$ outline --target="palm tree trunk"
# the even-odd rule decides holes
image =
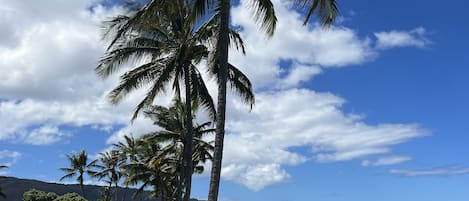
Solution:
[[[119,185],[118,187],[118,181],[116,181],[115,184],[115,188],[114,199],[113,200],[117,201],[118,199],[118,193],[119,187],[118,189]]]
[[[128,190],[128,185],[125,185],[125,189],[123,194],[122,201],[125,201],[127,192]]]
[[[82,183],[81,185],[80,183],[80,187],[82,194],[83,198],[85,198],[86,200],[84,188]]]
[[[115,197],[111,194],[113,194],[112,191],[112,183],[110,180],[108,188],[109,190],[109,192],[108,192],[110,197],[110,201],[112,201],[114,198]]]
[[[218,82],[218,98],[216,120],[216,128],[215,143],[214,154],[212,162],[212,167],[211,171],[209,192],[208,197],[208,201],[217,201],[218,197],[222,162],[224,136],[225,130],[226,96],[226,86],[227,78],[228,58],[229,34],[229,20],[230,16],[231,0],[219,0],[220,12],[220,29],[218,34],[218,38],[217,47],[219,54],[219,68],[220,76]]]
[[[81,176],[80,174],[79,184],[83,198],[85,198],[86,200],[84,188],[83,174],[84,173],[80,172]]]
[[[192,115],[191,98],[191,91],[189,65],[185,63],[184,67],[185,93],[185,97],[186,127],[187,132],[185,137],[184,150],[184,155],[183,159],[184,163],[184,178],[183,178],[185,190],[183,201],[189,201],[191,192],[192,165],[192,157],[193,135]]]
[[[184,168],[182,168],[181,164],[178,164],[178,165],[180,169],[178,177],[179,177],[177,182],[178,186],[176,187],[176,191],[173,195],[177,196],[176,197],[175,201],[181,201],[182,199],[182,188],[183,184],[181,183],[183,183],[182,178],[183,173],[182,172]]]

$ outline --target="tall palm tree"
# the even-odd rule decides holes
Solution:
[[[222,161],[222,157],[224,134],[226,106],[226,95],[227,79],[229,76],[228,54],[230,39],[229,32],[229,23],[231,4],[231,0],[194,0],[191,1],[197,16],[204,16],[208,8],[216,7],[217,22],[219,23],[217,35],[216,54],[215,62],[218,66],[218,72],[217,76],[218,86],[217,115],[216,113],[216,129],[214,157],[211,174],[208,201],[217,201]],[[335,0],[294,0],[294,2],[307,9],[304,23],[306,24],[315,12],[318,16],[320,22],[326,27],[332,24],[336,16],[338,11]],[[276,17],[272,2],[269,0],[253,0],[255,15],[255,19],[261,24],[261,28],[269,35],[273,35],[276,24]],[[152,0],[146,4],[145,9],[139,10],[136,18],[131,22],[122,27],[129,32],[133,31],[140,25],[148,25],[152,21],[147,17],[152,15],[165,1]],[[127,32],[123,31],[120,34]]]
[[[225,121],[226,105],[226,84],[228,73],[227,69],[228,69],[229,38],[229,22],[230,16],[231,0],[217,0],[216,3],[218,6],[217,11],[220,17],[220,30],[218,33],[218,41],[217,46],[218,56],[218,60],[220,68],[220,74],[218,86],[218,93],[216,131],[214,156],[210,179],[210,184],[208,196],[208,201],[217,201],[218,197],[220,179],[222,162]],[[317,12],[319,18],[323,25],[329,25],[334,21],[337,11],[335,0],[294,0],[304,7],[309,7],[309,9],[305,19],[305,25],[313,13]],[[255,19],[261,24],[261,28],[270,36],[273,35],[276,24],[276,18],[274,9],[271,0],[255,0],[253,5],[255,6]],[[214,3],[214,1],[207,0],[205,3]]]
[[[88,157],[87,153],[83,150],[82,150],[77,154],[67,155],[67,158],[70,163],[70,167],[68,168],[60,168],[60,170],[66,173],[60,180],[61,181],[77,176],[76,180],[80,187],[82,194],[83,197],[85,197],[85,192],[83,187],[84,181],[84,175],[86,174],[92,177],[94,176],[96,172],[91,169],[95,166],[96,160],[89,163],[88,162]]]
[[[150,62],[141,65],[125,74],[121,78],[121,84],[110,93],[111,101],[116,103],[120,101],[121,97],[125,95],[130,91],[147,83],[151,83],[152,87],[146,96],[137,107],[134,114],[133,119],[135,119],[140,109],[146,105],[152,104],[156,95],[172,82],[172,86],[175,91],[181,98],[180,81],[183,81],[186,108],[192,107],[192,99],[196,99],[210,109],[212,114],[215,114],[213,102],[203,81],[195,66],[207,52],[206,47],[200,44],[200,39],[193,37],[195,33],[193,30],[194,25],[189,12],[184,4],[185,1],[176,0],[165,2],[168,4],[166,9],[156,17],[159,23],[153,23],[148,31],[142,33],[138,33],[129,40],[128,35],[125,36],[124,40],[120,39],[116,40],[119,44],[112,44],[108,53],[97,68],[98,73],[104,77],[108,76],[116,66],[115,64],[133,57],[150,57]],[[187,123],[186,128],[188,132],[184,148],[184,181],[186,188],[184,194],[190,196],[191,170],[192,130],[191,124]],[[186,115],[189,123],[192,117],[191,110],[188,108]],[[113,28],[120,25],[114,24],[109,27]],[[198,95],[196,98],[190,95]]]
[[[0,197],[6,198],[6,196],[2,191],[1,185],[0,187]],[[0,169],[8,168],[8,166],[4,165],[0,165]],[[2,176],[0,176],[0,179],[4,177]]]
[[[229,66],[228,61],[229,45],[230,41],[229,32],[229,25],[231,2],[230,0],[218,0],[217,2],[218,6],[217,11],[220,18],[219,21],[220,24],[218,34],[218,38],[216,46],[218,65],[219,65],[218,90],[217,110],[216,119],[216,124],[215,147],[214,151],[211,171],[210,182],[208,197],[208,201],[216,201],[218,197],[220,178],[221,174],[223,145],[225,129],[226,103],[226,95],[228,71]],[[255,6],[256,19],[261,22],[261,26],[268,35],[273,35],[275,29],[277,18],[276,19],[274,8],[270,0],[256,0],[253,5]]]
[[[189,200],[190,196],[192,168],[191,161],[192,140],[193,136],[191,121],[192,116],[191,112],[192,104],[200,104],[208,109],[211,116],[215,116],[215,107],[202,78],[195,64],[201,60],[206,59],[213,53],[209,51],[206,45],[212,43],[218,29],[217,14],[194,31],[195,15],[188,5],[188,1],[183,0],[171,1],[154,0],[130,16],[119,16],[109,21],[109,28],[106,33],[111,40],[107,54],[101,60],[96,70],[101,77],[107,77],[118,69],[124,62],[134,59],[146,58],[150,61],[143,64],[121,76],[121,83],[110,94],[111,102],[118,103],[121,98],[133,90],[147,84],[152,86],[144,99],[138,105],[134,113],[133,119],[137,117],[138,113],[144,106],[152,104],[156,95],[163,91],[165,86],[171,84],[175,92],[181,97],[180,85],[179,81],[184,81],[183,85],[185,89],[186,125],[187,134],[184,143],[184,166],[183,170],[185,191],[184,192],[184,199]],[[230,76],[229,83],[251,105],[255,102],[251,84],[248,78],[232,65],[228,69]],[[229,34],[236,46],[243,50],[244,46],[239,34],[232,29]],[[218,78],[219,73],[218,66],[210,67],[210,73]],[[154,8],[153,12],[146,12]]]

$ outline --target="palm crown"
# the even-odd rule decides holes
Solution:
[[[91,161],[93,162],[88,163],[88,157],[87,153],[83,150],[76,154],[68,155],[67,154],[67,158],[70,163],[70,167],[64,168],[60,168],[60,170],[66,173],[63,177],[60,178],[60,182],[66,179],[72,178],[76,176],[76,180],[77,182],[80,186],[82,193],[83,197],[84,195],[84,191],[83,187],[84,181],[84,175],[88,175],[92,177],[96,174],[95,173],[91,168],[95,165],[96,161]]]

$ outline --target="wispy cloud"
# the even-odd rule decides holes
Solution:
[[[469,167],[463,168],[459,168],[455,167],[453,168],[440,168],[430,169],[424,170],[426,169],[416,170],[406,170],[396,169],[390,170],[390,174],[394,174],[406,176],[441,176],[458,175],[469,174]]]
[[[421,48],[426,46],[431,43],[426,37],[427,32],[425,28],[419,27],[409,31],[395,31],[397,30],[386,32],[378,32],[374,34],[377,39],[376,46],[381,49],[385,49],[397,47],[417,47]]]
[[[0,159],[1,165],[5,165],[10,166],[14,164],[22,155],[20,152],[7,150],[1,150],[0,153]]]
[[[406,156],[386,156],[388,157],[383,157],[376,160],[375,161],[367,160],[362,161],[362,166],[366,166],[364,167],[371,166],[381,166],[392,165],[402,163],[408,161],[409,161],[413,158]]]

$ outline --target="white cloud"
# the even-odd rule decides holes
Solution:
[[[19,39],[15,45],[5,45],[0,40],[0,71],[8,73],[0,73],[0,93],[2,98],[17,99],[31,98],[45,100],[65,100],[72,101],[92,96],[99,96],[103,91],[108,89],[109,84],[99,80],[94,73],[93,69],[103,52],[103,46],[100,40],[100,22],[107,16],[113,16],[121,11],[117,9],[105,9],[99,6],[90,11],[87,7],[93,2],[89,0],[78,0],[74,3],[49,0],[37,4],[23,1],[9,1],[1,3],[6,11],[3,20],[12,27],[13,31],[9,32]],[[51,7],[46,7],[52,4],[55,12],[50,12]]]
[[[242,164],[230,164],[223,167],[222,177],[239,182],[251,189],[255,191],[259,191],[267,186],[274,184],[281,183],[291,177],[286,171],[281,168],[279,164],[262,164],[253,166]]]
[[[421,48],[426,46],[430,44],[430,41],[426,37],[427,32],[422,26],[417,28],[410,31],[399,31],[381,32],[373,33],[377,39],[377,45],[376,43],[377,48],[385,49],[389,48],[398,47],[417,47]]]
[[[80,0],[69,2],[50,0],[35,3],[19,1],[6,1],[0,0],[0,24],[5,24],[12,29],[6,33],[1,31],[0,35],[8,35],[19,40],[10,43],[0,40],[0,71],[7,72],[0,74],[0,116],[0,140],[11,140],[31,144],[50,144],[60,140],[69,134],[60,129],[60,125],[67,125],[78,126],[91,125],[97,129],[105,129],[109,130],[114,126],[128,124],[135,104],[143,94],[143,90],[132,94],[119,105],[114,106],[107,102],[105,97],[107,93],[118,81],[116,75],[105,81],[98,78],[94,73],[94,69],[99,57],[103,54],[104,46],[100,40],[101,36],[101,21],[107,17],[113,16],[123,11],[118,7],[106,8],[95,4],[96,0]],[[53,13],[50,8],[57,8]]]
[[[406,176],[443,176],[456,175],[469,174],[469,168],[458,168],[454,167],[456,168],[439,168],[424,170],[400,170],[396,169],[390,170],[390,174],[394,174]]]
[[[427,134],[426,131],[413,124],[385,124],[371,125],[365,124],[359,116],[352,114],[345,114],[340,110],[345,100],[329,93],[319,93],[305,89],[291,89],[273,92],[262,92],[257,94],[257,103],[250,114],[244,105],[234,99],[228,104],[227,135],[225,139],[223,177],[243,184],[252,189],[257,190],[268,185],[284,182],[289,176],[282,167],[299,165],[311,159],[321,163],[362,159],[369,156],[387,154],[392,153],[392,146],[409,141]],[[265,170],[271,167],[270,177],[278,179],[264,181],[255,177],[249,179],[259,179],[258,183],[252,183],[246,177],[257,174],[259,170]],[[296,147],[305,147],[310,149],[309,154],[291,150]],[[388,162],[383,159],[380,163]]]
[[[322,71],[320,67],[316,67],[312,66],[298,64],[294,63],[296,64],[292,65],[288,72],[288,75],[284,78],[280,80],[279,79],[278,85],[279,83],[279,88],[285,88],[296,87],[300,85],[303,82],[311,80],[312,78],[313,77],[321,73]]]
[[[381,166],[392,165],[401,163],[406,162],[412,160],[412,158],[407,156],[388,156],[384,157],[381,157],[374,161],[366,160],[362,161],[362,165],[365,166]]]
[[[32,130],[28,135],[25,140],[26,143],[36,145],[45,145],[50,144],[56,142],[60,140],[64,137],[68,135],[59,130],[57,126],[45,125],[39,128]]]
[[[275,1],[279,21],[276,35],[269,40],[260,34],[248,11],[243,6],[233,7],[233,23],[242,27],[242,34],[247,46],[247,57],[234,52],[230,56],[230,61],[239,67],[253,80],[257,92],[257,104],[251,113],[236,99],[229,99],[226,145],[222,178],[240,183],[255,191],[270,185],[285,182],[290,176],[284,167],[299,165],[310,159],[319,162],[332,162],[359,159],[372,155],[392,153],[392,145],[403,143],[426,134],[417,124],[387,124],[367,125],[359,115],[342,113],[341,107],[345,100],[330,93],[318,93],[308,89],[297,89],[305,82],[330,68],[344,67],[373,60],[380,51],[372,47],[374,40],[359,35],[356,31],[339,25],[325,31],[315,24],[304,28],[300,14],[288,11],[289,1]],[[104,48],[100,40],[100,20],[120,12],[119,8],[90,7],[95,0],[79,0],[71,2],[52,0],[44,0],[39,3],[0,0],[0,25],[5,28],[0,30],[0,72],[7,72],[0,75],[0,120],[0,140],[9,140],[35,144],[47,144],[59,141],[70,134],[60,129],[62,125],[82,126],[91,125],[98,129],[125,126],[113,134],[106,143],[115,143],[126,134],[138,135],[155,128],[147,119],[137,119],[134,125],[128,125],[134,107],[145,91],[134,92],[118,106],[110,105],[105,98],[106,94],[118,81],[116,76],[104,81],[97,78],[93,69]],[[312,151],[307,154],[291,150],[297,147],[307,147]],[[158,99],[159,103],[168,104],[170,95]],[[291,61],[292,66],[280,66],[281,61]],[[217,90],[212,82],[209,87],[211,91]],[[50,8],[57,8],[52,13]]]
[[[321,71],[317,68],[343,67],[361,63],[372,60],[376,56],[377,52],[371,47],[371,41],[366,37],[359,37],[357,33],[353,30],[345,27],[332,27],[328,30],[324,30],[319,25],[303,26],[302,16],[288,9],[291,3],[287,1],[274,1],[276,12],[278,19],[277,28],[275,34],[271,39],[262,34],[252,17],[250,9],[243,5],[249,4],[249,0],[243,0],[240,5],[233,8],[232,17],[232,23],[237,26],[241,27],[241,34],[245,42],[247,55],[243,56],[239,53],[232,53],[229,60],[252,78],[256,87],[260,89],[281,84],[286,84],[291,87],[299,84],[302,79],[310,78]],[[279,64],[283,60],[292,60],[294,65],[300,64],[298,69],[286,72],[294,73],[290,76],[298,76],[298,71],[307,72],[307,74],[300,77],[292,77],[300,80],[284,80],[279,76],[283,71]],[[307,68],[313,68],[308,71]]]
[[[10,166],[17,162],[17,161],[22,155],[20,152],[7,150],[1,150],[0,153],[0,161],[1,161],[0,165],[3,165]]]

